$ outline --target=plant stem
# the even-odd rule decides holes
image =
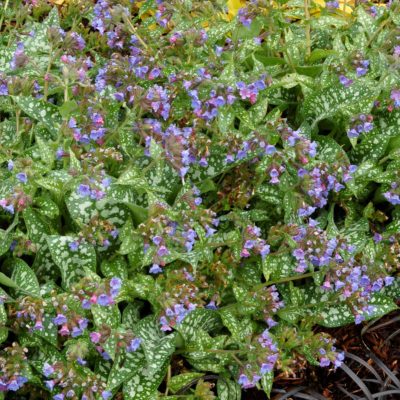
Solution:
[[[165,396],[167,396],[169,391],[169,384],[171,377],[171,365],[168,366],[167,378],[165,394]]]
[[[304,7],[305,15],[306,27],[305,31],[306,39],[306,53],[307,57],[309,57],[311,53],[311,34],[309,6],[308,0],[304,0]]]
[[[7,10],[9,4],[9,0],[6,0],[4,5],[0,19],[0,33],[2,29],[2,26],[5,14]]]
[[[312,277],[317,273],[315,272],[311,272],[304,274],[300,275],[287,277],[273,281],[271,281],[255,286],[255,290],[261,289],[263,287],[269,286],[277,284],[284,283],[292,281],[299,280],[307,278]]]
[[[375,39],[379,34],[385,27],[387,25],[392,21],[392,15],[388,15],[390,16],[384,21],[381,24],[378,28],[373,34],[368,41],[366,47],[369,47]],[[393,14],[394,14],[398,13],[399,9],[399,5],[398,4],[393,12]]]
[[[124,13],[122,17],[125,23],[126,22],[129,26],[131,30],[131,31],[137,38],[142,45],[146,50],[149,50],[149,46],[148,46],[137,32],[137,30],[132,23],[128,17],[127,17]]]

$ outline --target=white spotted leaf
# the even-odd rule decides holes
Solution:
[[[74,283],[81,279],[85,272],[83,267],[86,267],[93,271],[96,271],[96,254],[93,246],[87,243],[80,243],[78,249],[75,251],[71,250],[69,245],[77,239],[69,236],[62,236],[52,235],[47,237],[47,243],[49,247],[51,255],[54,261],[60,269],[64,288],[70,287]]]
[[[24,295],[29,294],[33,296],[40,297],[40,289],[38,281],[36,276],[33,270],[29,267],[27,263],[21,259],[16,258],[11,261],[11,265],[13,269],[11,278],[16,284],[20,290],[16,289],[17,293]]]
[[[34,98],[29,96],[25,97],[19,96],[15,96],[14,99],[17,105],[30,117],[43,123],[46,127],[54,136],[54,137],[58,137],[59,131],[61,124],[61,117],[56,106],[39,99]]]

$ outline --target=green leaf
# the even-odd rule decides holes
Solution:
[[[145,359],[144,354],[140,351],[134,351],[136,352],[128,353],[120,352],[112,367],[108,378],[107,385],[107,390],[112,391],[118,387],[125,382],[133,379],[137,381],[137,377],[139,373],[142,369],[145,363]]]
[[[263,273],[265,278],[267,282],[271,280],[275,280],[283,278],[290,276],[294,273],[295,267],[294,260],[290,255],[286,254],[268,254],[262,261]]]
[[[104,260],[101,264],[101,271],[104,276],[109,278],[118,277],[124,280],[128,278],[127,265],[127,264],[123,256],[117,256],[110,260]]]
[[[94,200],[88,197],[82,197],[74,190],[66,200],[68,210],[73,218],[79,226],[87,225],[92,218],[99,217],[102,219],[107,220],[113,224],[118,228],[122,227],[128,217],[128,212],[124,206],[118,201],[106,197],[100,200]]]
[[[53,323],[53,316],[49,314],[45,313],[42,320],[43,330],[35,330],[35,335],[42,338],[54,346],[57,346],[58,334],[57,326]]]
[[[306,97],[302,111],[305,118],[314,125],[319,121],[326,118],[336,116],[340,113],[348,115],[354,115],[363,112],[367,113],[372,108],[373,102],[377,94],[377,86],[364,80],[361,82],[355,82],[349,87],[345,87],[339,83],[327,88],[321,89]]]
[[[7,314],[5,308],[3,304],[0,304],[0,344],[4,342],[7,339],[8,335],[8,330],[5,326],[7,322]]]
[[[6,231],[2,229],[0,229],[0,256],[1,256],[6,253],[9,249],[13,239],[13,237],[11,233]]]
[[[35,206],[38,207],[36,211],[46,218],[54,219],[58,216],[60,212],[58,207],[56,203],[51,199],[49,195],[45,195],[41,197],[37,197],[34,201]]]
[[[118,328],[120,324],[121,318],[120,312],[117,305],[107,306],[101,306],[96,304],[91,306],[91,310],[94,319],[94,323],[98,329],[104,325],[114,329]]]
[[[226,378],[222,377],[220,377],[217,382],[217,390],[218,396],[220,400],[240,400],[241,398],[241,389],[239,384],[238,383]]]
[[[320,314],[321,319],[318,322],[318,324],[326,327],[332,328],[354,323],[355,319],[353,313],[348,305],[339,303],[339,304],[324,309]],[[371,296],[371,300],[367,305],[374,307],[373,312],[369,314],[363,313],[365,320],[369,320],[380,317],[398,308],[392,298],[378,293]]]
[[[46,235],[50,234],[50,230],[48,226],[39,214],[34,210],[30,206],[23,211],[24,221],[27,228],[28,232],[29,239],[39,247],[46,244]]]
[[[61,236],[53,235],[47,237],[47,241],[51,255],[54,261],[60,269],[64,288],[67,288],[84,276],[84,267],[86,267],[93,271],[96,271],[96,254],[93,246],[87,243],[80,243],[78,248],[76,251],[72,251],[68,245],[77,239],[69,236]]]
[[[173,393],[175,393],[180,390],[193,381],[197,379],[202,377],[204,374],[199,372],[186,372],[188,373],[184,373],[177,375],[173,376],[168,382],[168,386],[169,390]]]
[[[197,330],[203,330],[206,332],[211,332],[216,330],[221,327],[221,320],[218,311],[202,308],[197,308],[189,313],[180,324],[176,326],[176,330],[179,331],[185,340],[190,341],[195,334]]]
[[[148,373],[157,372],[158,369],[162,368],[166,361],[170,359],[170,357],[175,349],[175,335],[171,335],[165,336],[160,329],[160,323],[153,316],[149,316],[140,321],[135,328],[136,335],[142,339],[141,347],[143,347],[147,362],[147,369]]]
[[[40,289],[38,281],[34,271],[30,268],[26,262],[21,259],[16,258],[11,261],[11,265],[13,269],[11,279],[19,287],[16,290],[16,292],[22,295],[26,295],[28,293],[33,296],[40,297]],[[17,290],[22,289],[23,291]]]
[[[169,363],[167,360],[161,368],[154,372],[150,373],[144,368],[137,373],[134,378],[129,380],[124,383],[123,389],[124,399],[127,400],[155,400],[158,398],[158,394],[157,390],[165,376],[168,368]]]
[[[59,112],[62,117],[66,119],[67,119],[71,116],[79,111],[79,107],[76,101],[74,100],[68,100],[70,101],[65,101],[59,108]]]
[[[30,117],[43,123],[46,127],[53,135],[54,139],[58,137],[61,124],[61,117],[56,106],[39,99],[29,96],[23,97],[19,96],[15,96],[14,99],[17,105]]]
[[[50,143],[45,141],[39,137],[36,137],[36,142],[38,146],[41,156],[41,158],[44,164],[46,164],[50,169],[55,159],[55,153]]]
[[[253,327],[249,319],[247,318],[240,320],[235,316],[233,312],[228,309],[224,309],[219,311],[224,326],[228,328],[231,333],[233,338],[238,342],[240,342],[244,340],[248,337],[253,333]]]
[[[5,273],[0,272],[0,284],[4,285],[9,287],[16,288],[17,286],[15,282],[4,274]]]
[[[261,384],[264,391],[267,395],[268,398],[270,398],[271,391],[273,386],[274,377],[274,373],[275,372],[271,371],[263,375],[261,379]]]

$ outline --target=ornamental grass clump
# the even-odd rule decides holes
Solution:
[[[355,7],[354,2],[327,2],[168,0],[122,1],[106,0],[5,0],[0,16],[0,399],[103,399],[148,400],[202,399],[239,400],[243,392],[252,388],[270,396],[275,376],[294,377],[308,365],[335,370],[343,364],[346,355],[326,328],[363,323],[396,310],[399,297],[400,225],[400,77],[398,69],[400,52],[400,6],[397,0],[384,5],[365,2]],[[205,381],[211,373],[216,385]]]

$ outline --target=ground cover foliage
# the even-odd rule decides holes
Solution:
[[[331,369],[340,367],[346,355],[324,329],[362,323],[394,311],[399,297],[400,161],[400,4],[395,1],[382,5],[352,2],[197,0],[97,1],[5,1],[0,18],[0,286],[0,398],[28,399],[240,399],[244,390],[255,387],[269,396],[275,375],[290,377],[308,364]]]

